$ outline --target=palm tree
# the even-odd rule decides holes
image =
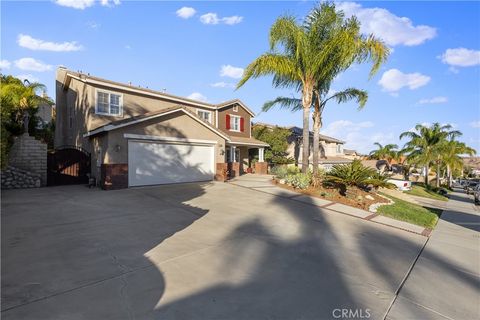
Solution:
[[[327,103],[332,100],[336,101],[338,104],[346,102],[350,100],[356,100],[359,105],[359,109],[363,108],[368,98],[368,93],[365,91],[353,88],[348,88],[344,90],[319,99],[316,97],[318,90],[314,92],[312,107],[313,111],[313,173],[318,174],[320,135],[319,131],[322,124],[321,115]],[[298,111],[303,109],[302,100],[297,98],[283,97],[277,97],[276,99],[266,102],[262,108],[262,112],[269,110],[277,104],[280,108],[290,109],[293,112]]]
[[[456,169],[462,170],[463,165],[463,159],[459,156],[463,154],[472,156],[472,155],[476,154],[476,150],[467,146],[466,144],[462,142],[456,141],[452,139],[443,143],[440,147],[442,160],[446,164],[447,178],[447,183],[449,188],[451,188],[452,175],[452,171]]]
[[[404,132],[400,135],[400,139],[406,137],[411,139],[406,143],[405,148],[409,153],[407,159],[413,163],[417,163],[425,166],[425,184],[428,188],[428,177],[430,165],[434,162],[437,166],[437,186],[439,186],[439,180],[441,160],[441,145],[449,138],[453,138],[462,134],[460,132],[452,129],[452,125],[442,125],[438,123],[435,123],[429,127],[418,123],[415,127],[415,131],[410,131]]]
[[[237,85],[237,89],[244,85],[250,78],[256,78],[262,76],[273,75],[273,86],[278,87],[292,87],[301,93],[303,116],[303,137],[302,170],[305,174],[308,169],[309,147],[309,118],[315,92],[318,100],[326,94],[334,77],[345,70],[354,62],[361,63],[368,60],[374,61],[370,74],[373,75],[388,56],[388,48],[380,41],[371,35],[367,37],[360,34],[358,20],[354,17],[345,19],[342,11],[336,11],[334,3],[323,3],[318,7],[313,9],[300,25],[293,16],[287,16],[281,17],[275,21],[270,30],[270,51],[263,54],[248,65],[242,78]],[[318,109],[323,104],[319,100]],[[321,116],[321,111],[315,117]],[[317,121],[318,128],[321,121]],[[319,134],[318,130],[314,136]]]
[[[24,132],[28,134],[28,127],[31,111],[36,108],[42,102],[52,103],[49,99],[41,96],[36,93],[39,91],[45,91],[46,87],[42,84],[37,82],[29,82],[28,80],[24,80],[24,82],[10,76],[2,76],[1,82],[3,83],[0,91],[0,95],[2,98],[2,102],[6,102],[12,110],[7,111],[14,114],[17,121],[23,121]]]
[[[398,145],[394,144],[388,144],[384,146],[378,142],[375,142],[374,145],[375,145],[379,148],[370,152],[369,157],[372,159],[382,160],[386,160],[388,169],[390,169],[392,160],[394,160],[397,156],[397,151],[394,149],[398,149]]]

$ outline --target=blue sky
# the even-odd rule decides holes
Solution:
[[[236,92],[233,88],[244,68],[256,57],[267,50],[269,28],[277,17],[284,14],[293,14],[301,20],[316,3],[307,1],[293,2],[146,2],[75,0],[29,2],[1,1],[1,57],[0,67],[3,73],[37,80],[47,85],[49,95],[54,97],[54,83],[55,69],[59,65],[109,79],[161,90],[165,88],[169,93],[201,99],[214,103],[235,98],[241,99],[257,114],[264,102],[280,95],[295,95],[292,90],[272,89],[270,77],[252,80]],[[343,2],[338,4],[348,15],[355,14],[362,23],[362,30],[382,38],[393,51],[388,61],[372,79],[368,79],[369,65],[356,65],[336,79],[332,86],[334,92],[351,86],[369,91],[369,100],[364,110],[358,111],[354,103],[339,105],[332,103],[325,108],[322,132],[347,141],[346,147],[368,153],[373,147],[373,142],[404,144],[397,139],[401,132],[411,129],[417,123],[449,123],[464,133],[463,141],[480,151],[480,2],[404,2]],[[275,110],[257,115],[256,121],[301,126],[301,113],[293,113],[283,110]]]

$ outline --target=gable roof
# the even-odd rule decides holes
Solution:
[[[237,103],[243,107],[253,118],[255,115],[243,102],[238,99],[235,99],[223,102],[219,104],[213,104],[191,99],[178,96],[146,88],[131,86],[133,85],[113,81],[93,76],[89,74],[85,74],[64,69],[66,73],[63,82],[64,89],[68,87],[72,78],[84,83],[104,86],[117,89],[150,96],[167,100],[179,103],[183,103],[191,105],[198,106],[214,110],[217,110],[235,103]]]
[[[216,105],[218,109],[222,109],[226,107],[230,106],[234,104],[238,104],[253,117],[255,116],[255,115],[252,110],[249,109],[243,102],[238,99],[234,99]]]
[[[272,128],[276,127],[290,130],[293,134],[298,136],[303,134],[303,129],[295,126],[289,126],[285,127],[281,126],[257,122],[259,123],[254,123],[253,126],[255,125],[264,126],[271,128]],[[332,137],[321,134],[319,134],[320,138],[320,140],[328,142],[338,143],[341,144],[345,144],[345,141],[340,140]],[[310,137],[313,137],[313,133],[314,132],[310,131]]]
[[[185,114],[206,127],[215,133],[230,142],[229,136],[228,136],[201,119],[195,114],[189,111],[185,107],[179,106],[175,106],[167,108],[157,111],[151,112],[141,115],[125,119],[114,121],[87,132],[82,137],[90,137],[105,132],[136,124],[170,114],[180,112]]]

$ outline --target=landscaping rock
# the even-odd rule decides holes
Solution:
[[[370,195],[366,195],[365,198],[369,200],[375,200],[374,197],[373,197]]]
[[[9,165],[6,169],[1,172],[1,189],[9,189],[32,188],[37,188],[41,186],[41,176],[38,174],[32,173]]]

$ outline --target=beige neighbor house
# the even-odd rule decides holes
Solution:
[[[91,174],[106,190],[136,186],[201,181],[206,181],[214,179],[224,180],[229,176],[241,174],[252,164],[249,154],[256,153],[259,159],[254,168],[256,173],[266,173],[268,165],[264,161],[264,148],[269,145],[251,137],[251,119],[255,115],[241,100],[234,100],[218,104],[212,104],[184,98],[148,89],[115,82],[59,67],[56,76],[56,120],[55,147],[74,146],[84,149],[91,154]]]
[[[345,157],[343,146],[345,142],[341,140],[321,134],[320,135],[320,157],[319,161],[320,167],[327,171],[337,164],[344,164],[352,162],[352,159]],[[301,165],[302,161],[302,153],[303,129],[295,126],[282,127],[278,126],[278,127],[290,130],[291,134],[288,139],[287,157],[293,158],[296,165]],[[310,132],[310,147],[309,164],[312,165],[313,155],[313,132]],[[275,125],[264,123],[255,123],[255,126],[262,126],[271,128],[275,127]]]

